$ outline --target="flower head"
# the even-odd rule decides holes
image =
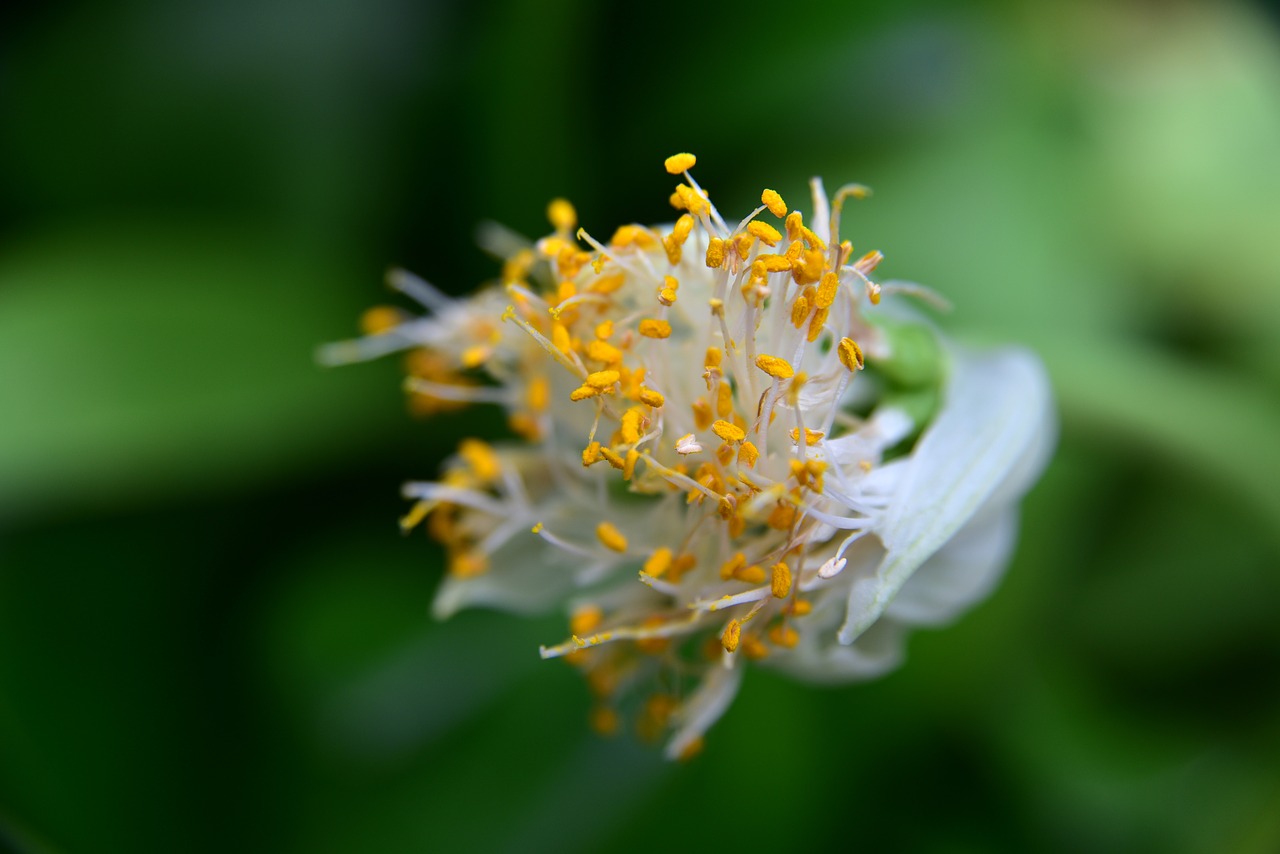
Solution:
[[[952,345],[888,295],[921,287],[873,281],[881,253],[856,254],[839,229],[845,204],[869,195],[862,185],[843,186],[830,201],[816,178],[808,218],[767,188],[758,207],[738,223],[726,222],[690,174],[696,158],[679,153],[666,160],[667,172],[683,176],[670,198],[679,219],[665,228],[624,225],[603,242],[579,228],[573,206],[558,199],[547,210],[554,232],[530,245],[496,232],[505,261],[500,282],[469,299],[454,300],[404,272],[393,272],[390,282],[429,310],[420,318],[378,308],[366,315],[366,337],[326,347],[323,359],[343,362],[409,349],[407,391],[423,412],[471,402],[501,405],[518,440],[495,445],[465,440],[438,481],[406,484],[405,530],[423,523],[448,552],[448,572],[433,606],[441,618],[475,603],[530,613],[563,606],[569,619],[567,639],[541,648],[543,658],[565,658],[582,671],[598,701],[592,724],[608,733],[629,717],[645,737],[666,737],[669,756],[689,756],[731,701],[749,661],[824,683],[870,678],[897,665],[907,627],[944,622],[988,593],[1007,561],[1016,529],[1016,503],[1041,471],[1053,438],[1048,385],[1037,359],[1021,350],[974,353]]]

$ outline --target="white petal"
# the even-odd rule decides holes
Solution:
[[[948,622],[990,594],[1003,574],[1013,550],[1018,528],[1018,511],[1014,504],[985,511],[968,524],[914,573],[897,593],[885,612],[885,617],[913,625],[937,625]]]
[[[916,446],[879,531],[888,552],[873,578],[856,581],[850,590],[846,618],[839,634],[840,643],[850,644],[876,620],[909,577],[962,527],[1009,480],[1019,493],[1044,464],[1053,437],[1049,384],[1038,358],[1023,350],[1009,349],[990,353],[954,352],[950,379],[943,408]],[[1002,491],[1001,500],[1011,500],[1015,495]]]
[[[747,668],[718,666],[713,668],[695,691],[686,701],[679,713],[679,728],[666,746],[665,753],[668,759],[678,758],[688,746],[701,736],[717,721],[732,702],[739,688],[743,671]]]

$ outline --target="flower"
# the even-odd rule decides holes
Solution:
[[[542,658],[565,658],[583,672],[597,700],[591,723],[607,734],[628,716],[646,738],[666,737],[669,757],[690,756],[733,699],[749,661],[820,683],[867,679],[897,666],[909,627],[944,623],[989,593],[1007,563],[1016,534],[1018,502],[1045,465],[1055,430],[1048,384],[1037,358],[1020,349],[974,352],[948,342],[893,293],[929,294],[916,285],[872,281],[881,253],[855,255],[839,229],[844,205],[868,195],[866,187],[849,184],[829,199],[815,178],[808,221],[771,189],[763,190],[760,206],[735,225],[726,222],[690,173],[696,158],[680,153],[666,160],[667,172],[684,177],[669,200],[682,215],[668,228],[623,225],[604,243],[579,228],[574,207],[558,199],[547,208],[554,233],[530,245],[498,230],[488,236],[505,258],[500,282],[469,299],[451,299],[408,273],[393,271],[390,283],[429,310],[419,318],[381,307],[365,314],[365,338],[327,346],[321,358],[338,363],[409,349],[406,391],[422,412],[471,402],[501,405],[518,440],[492,445],[472,438],[463,442],[438,481],[406,484],[405,494],[415,502],[401,524],[406,531],[423,522],[448,551],[448,573],[433,602],[439,618],[475,604],[533,613],[563,606],[569,617],[568,639],[541,649]],[[681,696],[657,686],[693,686]]]

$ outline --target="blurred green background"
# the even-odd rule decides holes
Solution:
[[[932,2],[657,8],[589,3],[242,0],[71,2],[0,11],[0,848],[34,852],[678,850],[732,845],[932,852],[1279,852],[1280,839],[1280,14],[1264,4]],[[492,412],[414,421],[405,413],[395,360],[327,371],[312,362],[316,345],[352,334],[362,308],[388,299],[382,269],[399,263],[460,294],[496,273],[471,238],[486,217],[537,235],[550,197],[571,197],[589,230],[671,219],[662,157],[683,149],[699,154],[698,177],[725,211],[746,210],[764,185],[802,207],[807,177],[865,182],[877,192],[847,223],[856,246],[885,251],[884,275],[926,282],[956,304],[942,323],[967,340],[1025,342],[1045,357],[1063,416],[1059,454],[1026,504],[1022,543],[1005,584],[955,627],[914,636],[905,668],[875,683],[819,691],[755,670],[696,762],[667,766],[651,748],[589,734],[587,691],[567,666],[537,661],[536,644],[563,635],[561,616],[531,621],[476,611],[437,625],[426,612],[442,566],[433,544],[397,535],[400,482],[430,476],[463,434],[501,435]]]

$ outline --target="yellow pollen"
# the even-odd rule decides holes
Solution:
[[[596,605],[585,605],[575,610],[570,619],[570,629],[572,634],[581,636],[589,634],[599,626],[603,619],[603,611]]]
[[[769,634],[769,638],[775,645],[786,648],[792,648],[796,646],[799,640],[799,636],[795,629],[784,624],[779,624],[770,629]]]
[[[613,293],[620,289],[625,282],[625,274],[618,273],[607,276],[603,276],[595,280],[590,287],[590,291],[594,293],[605,294]]]
[[[688,214],[683,214],[677,221],[670,236],[678,244],[683,244],[687,239],[691,231],[694,224],[694,218]]]
[[[783,236],[773,227],[765,223],[758,220],[754,220],[747,225],[748,232],[766,244],[771,247],[776,246]]]
[[[642,572],[651,577],[656,578],[663,576],[672,565],[673,554],[670,548],[660,547],[646,561],[643,566]]]
[[[549,203],[547,210],[547,218],[558,232],[570,232],[577,226],[577,214],[573,204],[562,198],[558,198]]]
[[[552,325],[552,334],[551,339],[554,346],[563,353],[567,355],[572,349],[572,342],[567,329],[562,323],[557,320]]]
[[[586,356],[590,359],[607,364],[613,364],[618,362],[622,359],[622,354],[620,350],[604,341],[600,340],[593,340],[587,344]]]
[[[676,175],[680,174],[692,168],[696,163],[696,159],[695,155],[688,153],[678,153],[665,159],[664,164],[665,169],[669,174]]]
[[[740,233],[736,238],[734,242],[734,246],[740,259],[744,260],[749,256],[751,249],[755,242],[755,236],[749,233]]]
[[[787,207],[780,194],[771,189],[764,189],[761,196],[761,201],[775,217],[782,218],[786,217],[787,213]]]
[[[625,465],[623,458],[611,449],[603,445],[600,450],[601,455],[614,469],[622,470]]]
[[[712,431],[725,442],[730,442],[734,443],[741,442],[745,439],[745,432],[740,428],[724,420],[716,420],[711,426]]]
[[[544,528],[544,523],[538,521],[531,529],[531,533],[535,534],[539,534]]]
[[[791,270],[791,262],[784,255],[770,254],[759,255],[752,266],[753,274],[762,277],[767,273],[786,272]]]
[[[606,521],[599,524],[596,529],[597,536],[601,543],[607,548],[616,552],[624,552],[627,548],[627,540],[615,526]]]
[[[582,385],[570,393],[570,400],[576,402],[597,396],[602,393],[602,389],[586,385]]]
[[[837,347],[838,356],[842,364],[851,372],[862,369],[864,365],[864,357],[859,345],[848,337],[842,337]]]
[[[744,639],[742,643],[743,654],[750,660],[754,661],[763,659],[767,657],[769,653],[768,648],[762,643],[758,637],[751,635]]]
[[[692,412],[694,417],[695,427],[699,430],[704,430],[711,426],[713,419],[713,413],[709,403],[705,399],[700,397],[695,400],[692,405]]]
[[[671,333],[671,326],[668,321],[660,319],[647,318],[641,320],[638,327],[639,333],[643,336],[651,338],[662,339],[668,338]]]
[[[721,637],[721,643],[725,651],[731,653],[735,652],[739,645],[741,634],[741,624],[737,619],[729,621]]]
[[[709,211],[709,203],[706,198],[704,192],[699,192],[684,184],[680,184],[676,188],[673,198],[673,206],[679,209],[687,210],[691,213],[697,215]]]
[[[757,585],[763,583],[765,576],[764,570],[758,565],[751,565],[738,570],[735,574],[736,579],[752,585]]]
[[[470,438],[462,441],[459,446],[459,454],[478,480],[487,483],[497,480],[501,473],[501,466],[497,455],[491,446],[481,440]]]
[[[405,320],[405,314],[399,309],[388,306],[376,306],[367,310],[361,315],[359,325],[362,333],[368,335],[375,335],[384,333],[393,329]]]
[[[736,573],[742,569],[746,564],[746,560],[745,556],[742,552],[738,552],[720,567],[720,578],[723,580],[728,580],[734,577]]]
[[[771,572],[771,592],[774,597],[780,599],[785,598],[790,592],[792,584],[792,575],[788,566],[784,563],[780,562],[773,566]]]
[[[707,370],[718,368],[721,364],[723,353],[718,347],[707,347],[704,363]]]
[[[800,211],[794,211],[786,216],[784,225],[789,239],[794,240],[802,239],[804,229],[802,217]]]
[[[805,435],[806,445],[813,445],[825,437],[825,433],[805,428]],[[799,444],[799,433],[798,428],[792,428],[789,433],[793,443]]]
[[[794,369],[786,360],[772,355],[762,354],[756,357],[755,363],[758,368],[775,379],[790,379],[794,374]]]
[[[603,390],[607,389],[619,380],[620,375],[618,371],[612,370],[604,370],[606,371],[595,372],[588,375],[585,380],[585,385],[595,388]]]
[[[622,472],[623,480],[630,481],[633,475],[635,466],[639,458],[639,454],[633,447],[627,453],[624,459],[624,464]]]
[[[838,288],[838,275],[834,272],[827,272],[822,277],[818,288],[815,303],[820,308],[828,308],[833,304]]]
[[[601,443],[593,441],[582,451],[582,462],[584,467],[589,467],[602,459],[601,450]]]
[[[638,395],[641,402],[655,408],[659,408],[663,406],[665,402],[664,396],[659,392],[646,388],[642,388]]]
[[[739,449],[738,457],[739,463],[753,469],[759,457],[759,452],[755,445],[749,441],[744,441]]]
[[[796,300],[792,307],[791,322],[794,327],[799,328],[803,325],[808,317],[809,311],[809,303],[805,296],[801,295]]]
[[[712,237],[708,244],[705,262],[707,267],[714,269],[724,266],[726,255],[724,241],[717,237]]]
[[[607,320],[600,323],[595,327],[594,332],[596,338],[602,341],[609,338],[613,333],[614,324],[612,320]]]
[[[809,328],[806,339],[810,342],[816,341],[825,327],[826,321],[829,315],[829,308],[817,308],[810,320]]]
[[[535,412],[541,412],[546,410],[550,399],[550,384],[546,377],[540,375],[532,378],[528,387],[526,399],[529,407]]]
[[[728,417],[731,413],[733,409],[732,387],[726,382],[722,382],[719,386],[717,392],[717,398],[716,411],[719,416],[723,418]]]
[[[620,434],[624,444],[633,445],[640,440],[640,428],[644,415],[643,411],[633,406],[623,413],[620,422]]]

